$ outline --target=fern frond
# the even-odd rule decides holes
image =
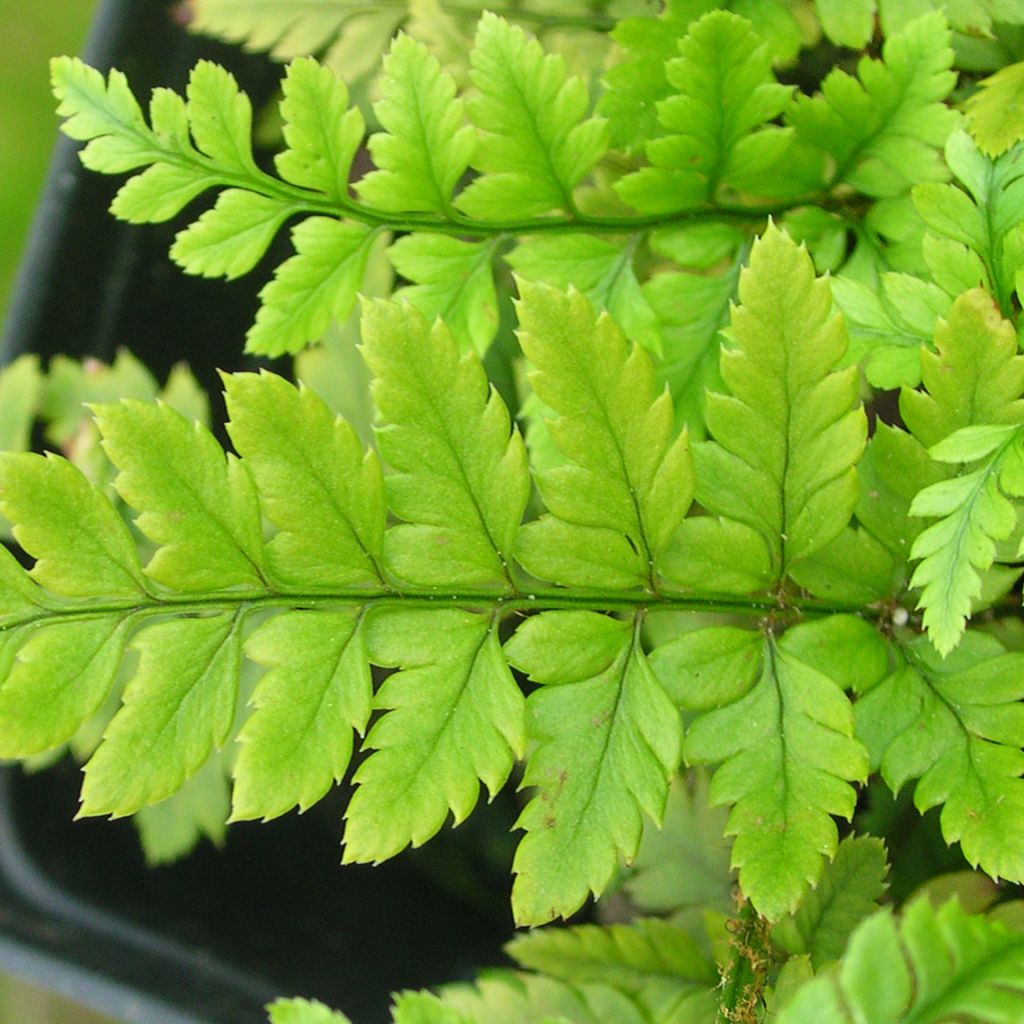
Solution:
[[[515,938],[505,948],[519,966],[572,984],[601,983],[614,986],[634,997],[650,1013],[652,1020],[709,1018],[713,1012],[711,990],[719,980],[716,967],[687,933],[673,925],[656,918],[640,918],[627,925],[598,926],[594,925],[536,930]]]
[[[426,993],[402,993],[396,1001],[393,1024],[526,1024],[554,1021],[572,1024],[648,1024],[650,1017],[637,1001],[615,987],[598,983],[572,985],[545,976],[496,972],[471,986],[449,986],[439,997]]]
[[[995,297],[1004,316],[1013,316],[1012,296],[1016,288],[1016,276],[1024,261],[1024,254],[1016,240],[1019,225],[1024,219],[1024,146],[1018,146],[994,159],[983,154],[965,132],[958,129],[950,134],[945,147],[946,161],[967,192],[953,184],[920,183],[913,190],[914,205],[930,230],[924,240],[924,255],[930,271],[937,282],[953,295],[978,285],[986,286]]]
[[[479,92],[468,102],[468,114],[482,134],[471,162],[482,174],[459,195],[456,206],[471,217],[501,221],[513,210],[520,216],[544,215],[554,211],[569,214],[576,212],[573,190],[607,149],[607,127],[603,120],[585,117],[590,102],[586,87],[580,78],[568,77],[562,57],[545,55],[541,45],[516,27],[488,12],[480,19],[472,55],[471,79]]]
[[[553,437],[568,463],[541,473],[537,481],[550,514],[524,528],[519,545],[519,559],[535,576],[568,585],[653,588],[660,555],[689,507],[693,491],[693,470],[685,434],[674,437],[672,406],[667,392],[657,395],[651,361],[639,346],[630,346],[606,314],[597,318],[583,295],[522,282],[520,307],[521,344],[532,369],[531,382],[539,398],[559,416],[548,423]]]
[[[872,764],[895,792],[911,779],[919,779],[914,796],[916,806],[922,811],[942,805],[941,827],[947,843],[959,842],[968,861],[993,876],[1017,880],[1024,876],[1024,842],[1019,823],[1024,812],[1024,754],[1020,753],[1024,737],[1020,654],[1007,653],[994,638],[970,631],[944,661],[923,637],[901,643],[905,663],[861,696],[856,705],[857,734],[869,749]]]
[[[826,281],[816,281],[809,255],[772,225],[752,249],[750,267],[739,277],[740,306],[733,310],[731,334],[736,346],[722,351],[721,371],[728,393],[708,393],[706,413],[708,427],[715,440],[694,444],[698,502],[715,517],[689,518],[678,531],[664,568],[670,578],[689,586],[707,586],[694,567],[707,563],[702,550],[732,551],[730,579],[716,575],[716,586],[757,590],[783,578],[791,566],[832,540],[847,525],[858,495],[854,466],[864,447],[866,427],[863,411],[857,406],[856,370],[833,371],[847,345],[842,321],[830,315],[831,302]],[[752,448],[750,438],[760,439]]]
[[[700,714],[686,732],[685,755],[688,764],[722,763],[712,779],[711,803],[732,805],[726,831],[736,836],[732,858],[743,891],[762,915],[773,921],[794,910],[809,887],[815,885],[822,872],[822,853],[833,856],[839,842],[832,814],[850,818],[856,797],[851,783],[867,776],[867,756],[853,734],[853,710],[836,678],[835,658],[826,659],[831,677],[809,662],[800,645],[823,624],[811,624],[788,631],[780,640],[738,630],[708,629],[688,633],[656,650],[651,658],[661,678],[675,678],[673,694],[683,708]],[[694,662],[705,666],[706,673],[693,669]]]
[[[492,797],[501,789],[525,746],[523,697],[501,652],[497,614],[475,614],[453,610],[398,610],[378,612],[370,621],[367,643],[373,663],[400,670],[388,678],[375,695],[374,707],[386,711],[367,735],[366,746],[375,751],[355,773],[356,790],[346,813],[344,862],[384,861],[408,845],[419,846],[439,830],[450,813],[457,825],[476,807],[481,780]]]
[[[666,64],[666,73],[675,93],[658,103],[658,117],[670,134],[650,141],[646,151],[652,165],[620,179],[615,186],[620,196],[640,211],[659,213],[716,201],[721,190],[757,192],[764,173],[778,161],[789,144],[790,130],[763,126],[789,107],[791,89],[777,83],[771,71],[771,53],[746,21],[726,11],[709,13],[695,23],[679,45],[681,55]]]
[[[825,869],[817,887],[806,895],[795,914],[781,920],[772,928],[772,939],[792,956],[808,954],[816,971],[841,957],[855,928],[875,910],[886,889],[887,864],[885,847],[881,840],[866,836],[848,837],[839,844],[835,858]]]
[[[998,157],[1024,138],[1024,62],[1017,62],[1001,69],[995,74],[978,82],[979,90],[967,100],[964,107],[969,130],[982,151],[989,157]]]
[[[413,309],[382,302],[368,303],[363,322],[364,355],[375,376],[373,396],[384,425],[378,430],[378,445],[385,460],[398,472],[387,479],[389,506],[405,522],[389,531],[384,545],[390,570],[400,579],[417,585],[509,587],[513,548],[530,489],[525,447],[517,430],[511,428],[506,406],[489,386],[478,358],[472,354],[461,357],[450,334],[441,322],[432,327]]]
[[[522,784],[538,789],[517,823],[527,831],[514,860],[513,909],[518,922],[536,924],[573,913],[591,892],[602,892],[612,878],[620,855],[631,860],[639,846],[643,813],[659,824],[664,811],[669,781],[679,764],[682,731],[680,717],[647,662],[640,645],[638,623],[616,620],[586,611],[549,612],[525,622],[505,647],[510,662],[542,686],[528,700],[529,734],[539,742],[528,761]]]
[[[381,100],[375,104],[375,112],[385,131],[371,135],[367,146],[378,169],[367,174],[358,183],[357,190],[362,201],[383,210],[433,212],[450,215],[453,190],[467,168],[476,144],[474,129],[465,123],[461,100],[456,98],[456,84],[426,47],[404,35],[399,35],[385,58]]]
[[[779,1024],[851,1024],[867,1020],[875,1024],[938,1024],[951,1020],[982,1020],[996,1024],[1014,1024],[1024,1011],[1024,937],[986,919],[966,913],[955,900],[936,910],[925,900],[917,900],[896,920],[889,909],[879,911],[858,927],[836,972],[823,974],[801,988],[791,1003],[778,1015]]]
[[[267,1007],[270,1024],[350,1024],[349,1018],[337,1011],[333,1011],[320,1002],[302,999],[279,999]]]
[[[796,130],[796,139],[827,154],[832,164],[827,177],[828,188],[844,182],[867,194],[880,197],[898,195],[917,182],[942,180],[943,169],[938,151],[954,125],[956,115],[942,104],[956,81],[947,25],[941,12],[922,16],[886,38],[880,61],[866,56],[859,61],[857,78],[835,68],[824,80],[820,97],[798,96],[787,120]]]

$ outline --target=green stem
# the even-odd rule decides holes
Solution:
[[[777,598],[770,596],[697,595],[668,591],[658,593],[539,588],[530,592],[516,590],[399,588],[356,588],[303,592],[279,592],[253,588],[247,591],[161,596],[142,595],[119,599],[95,600],[41,606],[27,614],[7,616],[0,626],[0,633],[10,629],[44,625],[53,621],[83,620],[116,613],[142,616],[187,615],[239,609],[247,612],[292,608],[316,609],[343,606],[407,608],[415,607],[493,609],[502,616],[527,614],[547,610],[588,610],[613,612],[664,611],[743,615],[758,619],[781,612]],[[793,603],[789,611],[796,618],[858,613],[877,618],[881,613],[875,610],[808,599]]]
[[[767,971],[771,958],[765,920],[759,916],[748,901],[744,901],[737,918],[728,923],[732,932],[730,959],[723,968],[716,1024],[756,1024],[761,1018]]]

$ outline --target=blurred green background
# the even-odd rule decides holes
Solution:
[[[0,54],[0,243],[0,318],[6,308],[18,260],[23,248],[56,133],[57,120],[48,83],[48,58],[61,53],[80,54],[88,30],[88,25],[98,0],[0,0],[0,25],[4,26]]]
[[[0,0],[0,25],[4,26],[0,56],[0,257],[0,319],[4,314],[55,138],[57,122],[48,84],[48,59],[61,53],[80,54],[97,0],[58,0],[54,4],[40,0]],[[102,1024],[104,1019],[4,974],[0,968],[0,1024]]]

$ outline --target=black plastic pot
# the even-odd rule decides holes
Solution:
[[[512,930],[507,910],[507,870],[490,877],[474,844],[506,843],[513,808],[492,808],[420,851],[379,868],[340,867],[341,796],[300,818],[294,815],[267,825],[232,826],[223,852],[206,847],[176,866],[147,870],[131,826],[124,822],[73,821],[80,778],[76,766],[64,764],[31,777],[14,768],[0,769],[0,970],[10,971],[123,1021],[157,1024],[254,1024],[264,1019],[261,1006],[276,995],[305,995],[342,1007],[357,1024],[386,1021],[389,991],[468,977],[477,966],[500,961],[499,946]],[[186,277],[166,257],[177,223],[140,228],[118,224],[106,211],[118,182],[82,170],[71,142],[59,141],[3,335],[0,362],[26,352],[109,358],[125,344],[159,376],[183,358],[213,390],[216,368],[242,368],[241,339],[256,310],[260,273],[230,284]],[[171,0],[105,0],[96,19],[86,58],[98,68],[121,67],[141,96],[158,84],[181,89],[194,60],[207,56],[227,64],[256,101],[272,95],[281,71],[262,59],[189,36],[179,28]]]

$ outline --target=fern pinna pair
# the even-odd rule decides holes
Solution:
[[[1024,368],[1015,327],[1024,277],[1024,147],[992,116],[1006,81],[973,94],[965,120],[946,105],[970,31],[998,41],[967,52],[979,68],[1002,60],[1024,15],[1000,0],[888,0],[877,5],[882,55],[827,73],[814,96],[781,84],[775,74],[803,45],[795,9],[835,42],[863,48],[875,34],[876,3],[676,0],[656,17],[626,17],[612,33],[620,52],[594,108],[585,84],[513,22],[485,13],[463,62],[444,68],[423,43],[400,33],[384,59],[368,148],[374,167],[349,186],[367,120],[337,76],[307,56],[287,66],[281,108],[284,146],[270,175],[252,156],[249,102],[223,68],[200,63],[184,97],[156,89],[146,119],[123,76],[57,60],[53,86],[88,167],[107,173],[134,171],[112,206],[127,221],[166,221],[210,189],[218,201],[179,233],[171,255],[188,273],[233,277],[251,270],[287,221],[295,249],[266,288],[247,347],[266,356],[299,351],[395,271],[407,283],[388,301],[366,300],[359,329],[377,417],[372,448],[312,390],[267,373],[224,376],[231,455],[205,429],[163,404],[98,404],[94,418],[117,479],[109,492],[58,456],[0,455],[0,507],[34,568],[3,559],[0,756],[32,758],[70,742],[95,748],[84,772],[83,814],[121,816],[182,794],[229,800],[232,820],[268,818],[313,805],[347,769],[358,737],[363,752],[346,818],[344,859],[379,862],[465,818],[514,774],[523,791],[512,903],[519,924],[544,924],[610,888],[671,807],[729,837],[744,908],[731,911],[733,934],[660,920],[532,933],[509,948],[529,974],[483,980],[476,988],[398,997],[397,1023],[701,1024],[772,1019],[787,1024],[1022,1019],[1024,940],[987,916],[916,901],[899,918],[874,906],[884,889],[885,851],[875,839],[838,836],[871,775],[940,813],[943,836],[992,877],[1024,881],[1024,645],[1014,622],[1024,487]],[[526,444],[480,363],[509,312],[505,264],[514,270]],[[274,1024],[339,1024],[341,1014],[295,999],[273,1007]],[[899,417],[864,413],[859,365],[871,387],[899,392]],[[672,781],[684,764],[712,774],[703,809]],[[244,36],[221,0],[196,2],[227,35]],[[634,905],[656,910],[633,879]],[[391,671],[375,690],[370,666]]]

